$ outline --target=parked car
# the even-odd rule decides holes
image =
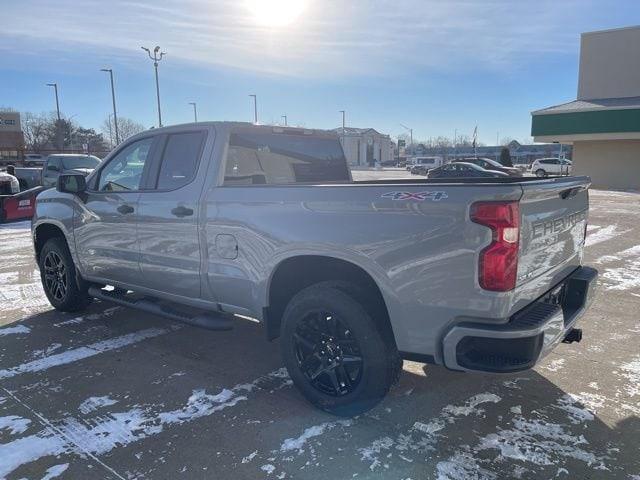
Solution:
[[[32,225],[35,253],[47,298],[58,311],[83,311],[94,297],[209,329],[229,329],[236,320],[232,314],[252,317],[263,323],[268,340],[278,338],[284,362],[292,381],[312,404],[337,415],[354,415],[374,407],[402,372],[402,359],[438,364],[459,371],[516,372],[530,368],[561,342],[580,341],[581,333],[575,324],[593,299],[597,272],[581,265],[587,221],[589,177],[515,178],[459,163],[443,166],[496,177],[444,180],[353,181],[336,132],[224,122],[204,122],[150,130],[124,140],[90,175],[61,174],[57,187],[40,192]],[[239,360],[245,347],[237,345]]]
[[[572,168],[572,162],[566,159],[550,158],[544,158],[533,161],[531,167],[530,171],[538,177],[545,177],[551,175],[570,175]]]
[[[463,178],[486,177],[508,177],[509,175],[503,172],[492,170],[487,170],[473,163],[457,162],[446,164],[438,168],[430,170],[427,174],[427,178],[441,178],[456,177]]]
[[[47,157],[42,173],[42,186],[49,187],[55,186],[59,175],[63,173],[78,173],[86,176],[90,173],[100,164],[101,160],[93,155],[79,154],[52,154]]]
[[[40,154],[36,154],[30,153],[32,154],[25,154],[23,160],[24,165],[27,167],[42,167],[45,161],[45,157]]]
[[[429,169],[438,167],[442,165],[443,161],[442,157],[414,157],[407,163],[406,169],[413,173],[413,168],[421,167],[419,171],[424,171],[424,169]]]
[[[499,171],[507,174],[510,176],[521,176],[521,173],[519,169],[515,167],[508,167],[503,165],[499,162],[495,160],[488,158],[479,158],[475,157],[461,160],[454,160],[454,162],[461,162],[472,163],[479,166],[484,169],[487,170]]]

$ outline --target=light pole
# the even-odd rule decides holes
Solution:
[[[197,114],[197,109],[196,102],[189,102],[190,106],[191,104],[193,108],[194,118],[194,122],[198,123]]]
[[[338,112],[342,114],[342,139],[343,147],[344,149],[345,133],[345,122],[346,112],[345,110],[341,110]]]
[[[287,115],[285,114],[286,115],[282,115],[282,117],[284,120],[284,126],[285,126],[289,125],[287,123]]]
[[[64,150],[64,142],[62,136],[62,130],[61,117],[59,103],[57,83],[48,83],[47,86],[54,88],[55,96],[57,117],[56,128],[56,135],[58,144],[58,148],[62,151]]]
[[[148,48],[140,47],[147,52],[150,59],[154,61],[155,75],[156,85],[157,101],[158,117],[159,127],[162,127],[161,111],[160,100],[159,88],[158,73],[158,62],[162,60],[163,56],[167,54],[160,51],[160,47],[156,46],[153,51],[153,55],[152,57],[151,52]]]
[[[108,117],[108,126],[109,130],[110,146],[112,150],[114,146],[113,141],[113,137],[111,124],[111,120],[112,114],[109,114]]]
[[[250,94],[249,97],[252,97],[254,101],[254,124],[257,124],[258,122],[257,107],[257,95],[255,94]]]
[[[410,141],[411,151],[413,155],[413,129],[409,127],[404,125],[405,124],[400,124],[402,127],[409,131],[410,135]]]
[[[59,104],[58,92],[57,83],[48,83],[46,85],[54,88],[56,105],[57,116],[57,120],[60,121],[61,119]]]
[[[100,70],[104,72],[108,72],[110,76],[110,79],[112,98],[113,113],[114,123],[115,137],[116,145],[120,144],[119,137],[117,117],[116,106],[115,93],[114,84],[113,73],[112,69],[106,69],[106,68]]]

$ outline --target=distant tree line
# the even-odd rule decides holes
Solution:
[[[21,120],[26,150],[34,153],[56,150],[86,150],[93,152],[108,152],[116,145],[115,136],[115,128],[112,117],[108,117],[103,123],[99,132],[92,128],[85,128],[70,118],[62,117],[59,121],[55,112],[37,114],[29,112],[21,113]],[[119,117],[118,122],[119,140],[121,142],[130,136],[145,130],[143,125],[125,117]]]

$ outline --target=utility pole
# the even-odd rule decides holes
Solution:
[[[64,141],[63,137],[61,116],[60,112],[58,92],[57,83],[48,83],[47,86],[54,88],[55,96],[57,117],[56,128],[56,135],[58,144],[58,148],[62,151],[64,151]]]
[[[194,118],[194,122],[196,123],[198,122],[197,113],[197,109],[196,102],[189,102],[190,106],[191,104],[193,108]]]
[[[282,117],[284,120],[284,126],[288,126],[287,121],[287,115],[285,114],[286,115],[282,115]]]
[[[116,145],[120,144],[119,137],[117,117],[116,106],[115,93],[114,84],[113,73],[112,69],[106,69],[106,68],[100,70],[104,72],[108,72],[110,76],[110,79],[112,98],[113,113],[114,123],[115,137]]]
[[[254,124],[258,124],[257,105],[257,95],[255,94],[250,94],[249,97],[252,97],[254,101]]]
[[[154,63],[155,72],[156,88],[157,99],[158,119],[158,123],[159,127],[162,127],[161,109],[160,102],[159,84],[158,75],[158,62],[162,60],[163,56],[167,54],[160,51],[160,47],[156,46],[153,51],[153,55],[152,57],[150,49],[144,47],[140,47],[146,51],[149,57]]]

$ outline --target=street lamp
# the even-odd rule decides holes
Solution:
[[[249,97],[253,97],[254,103],[254,123],[256,124],[258,123],[257,106],[257,95],[255,94],[250,94]]]
[[[196,102],[189,102],[190,106],[191,104],[193,108],[194,118],[194,122],[198,123],[197,114],[197,109]]]
[[[410,144],[412,148],[412,154],[413,152],[413,129],[400,123],[401,126],[410,132]]]
[[[60,121],[61,119],[58,94],[57,83],[49,83],[45,85],[55,88],[54,89],[55,93],[56,106],[57,116],[57,120]]]
[[[282,115],[282,117],[284,120],[284,126],[285,126],[289,125],[287,123],[287,115],[285,114],[286,115]]]
[[[120,144],[119,139],[118,125],[117,118],[116,106],[115,93],[114,84],[113,73],[112,69],[107,69],[105,68],[100,70],[103,72],[108,72],[110,77],[111,90],[112,96],[112,100],[113,112],[115,136],[116,145]]]
[[[159,86],[158,75],[158,63],[163,57],[166,53],[160,51],[160,47],[156,46],[153,51],[153,57],[149,48],[141,47],[141,48],[146,51],[149,57],[154,63],[155,73],[156,87],[157,99],[158,119],[159,127],[162,127],[161,111],[160,102]]]
[[[342,114],[342,137],[343,147],[344,149],[345,131],[345,120],[346,112],[345,110],[341,110],[338,112]]]
[[[45,85],[54,88],[56,105],[57,118],[56,127],[56,135],[57,139],[58,147],[61,151],[64,151],[64,143],[62,129],[61,117],[59,103],[57,83],[48,83]]]

